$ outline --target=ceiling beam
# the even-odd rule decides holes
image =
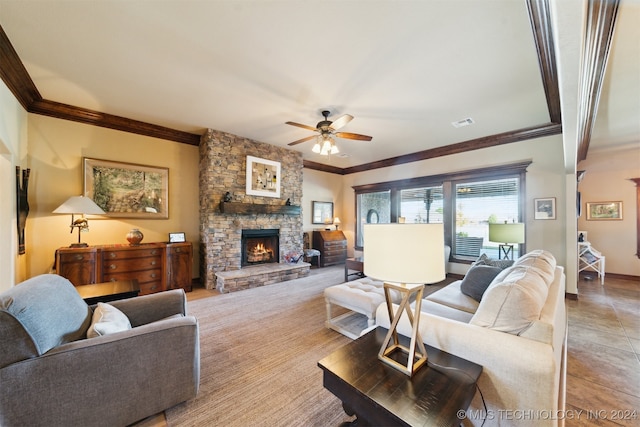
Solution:
[[[584,50],[583,55],[584,61],[580,78],[578,101],[578,110],[577,161],[579,162],[586,159],[592,132],[594,126],[611,45],[613,38],[619,3],[619,0],[589,0],[588,5]]]

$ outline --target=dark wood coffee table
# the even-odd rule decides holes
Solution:
[[[378,358],[378,353],[387,332],[384,328],[379,327],[341,348],[318,362],[318,366],[323,370],[323,385],[343,402],[343,407],[347,415],[357,415],[357,425],[390,426],[459,426],[464,416],[463,411],[467,410],[475,394],[477,381],[482,371],[481,366],[426,345],[428,362],[411,377],[381,362]],[[404,344],[408,345],[408,338]]]
[[[87,304],[91,305],[100,302],[107,302],[134,297],[138,296],[140,290],[137,280],[128,280],[107,282],[94,284],[82,285],[74,287]]]
[[[363,257],[356,257],[354,258],[347,258],[345,261],[345,282],[349,281],[349,277],[356,274],[359,278],[364,277],[364,261]],[[350,270],[354,270],[356,272],[350,272]]]

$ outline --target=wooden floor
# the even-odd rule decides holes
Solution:
[[[593,275],[581,275],[578,285],[578,300],[566,300],[569,324],[568,351],[567,400],[565,418],[565,426],[615,426],[619,425],[640,426],[640,281],[606,277],[604,286]],[[167,427],[163,412],[137,423],[135,427]],[[187,294],[188,301],[219,295],[218,291],[195,287],[193,291]]]

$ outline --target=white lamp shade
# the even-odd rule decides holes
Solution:
[[[491,223],[489,226],[489,240],[493,242],[517,244],[525,242],[525,228],[523,223],[515,223],[495,224]]]
[[[80,196],[72,196],[66,201],[61,205],[53,211],[53,213],[68,214],[106,214],[91,198]]]
[[[341,222],[339,217],[335,217],[333,222],[335,223],[333,224],[340,224]]]
[[[363,229],[364,245],[364,274],[380,281],[410,284],[421,284],[441,282],[446,277],[444,261],[444,231],[443,224],[365,224]]]

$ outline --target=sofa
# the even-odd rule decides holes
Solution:
[[[198,321],[186,313],[186,296],[181,289],[91,306],[87,305],[67,279],[57,275],[45,274],[26,280],[0,295],[0,426],[126,426],[194,397],[198,391],[200,370]]]
[[[508,425],[555,426],[562,423],[565,399],[567,319],[564,301],[566,280],[563,267],[557,265],[552,253],[542,250],[535,250],[524,255],[508,266],[502,261],[484,258],[470,268],[464,277],[425,297],[422,302],[419,318],[419,332],[424,343],[481,365],[483,370],[478,383],[479,390],[466,414],[465,425],[503,426]],[[389,328],[390,322],[386,304],[381,304],[376,310],[376,326]],[[405,312],[398,325],[398,333],[410,336],[411,328]]]

